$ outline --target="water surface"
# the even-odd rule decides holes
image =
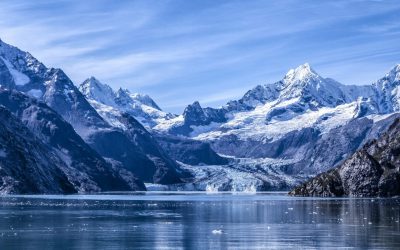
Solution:
[[[0,249],[155,249],[264,249],[268,248],[279,249],[312,249],[365,248],[380,249],[400,248],[400,199],[341,199],[297,198],[289,197],[282,193],[239,194],[223,193],[213,194],[199,193],[147,193],[58,196],[0,196]]]

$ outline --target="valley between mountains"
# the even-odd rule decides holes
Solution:
[[[218,108],[203,107],[196,101],[186,107],[182,114],[165,113],[149,95],[133,93],[126,89],[114,89],[94,77],[90,77],[82,83],[73,83],[61,69],[48,68],[30,54],[0,40],[0,168],[0,194],[55,194],[155,190],[198,191],[257,191],[290,190],[298,186],[291,194],[310,196],[394,196],[400,194],[399,153],[400,65],[396,65],[380,78],[369,85],[344,85],[332,79],[321,76],[307,63],[290,70],[277,82],[256,86],[248,91],[239,100],[233,100]]]

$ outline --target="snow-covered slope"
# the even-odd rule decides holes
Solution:
[[[307,63],[289,71],[282,80],[273,84],[260,85],[249,91],[239,100],[230,102],[226,105],[218,109],[202,108],[198,102],[187,107],[182,115],[173,119],[164,120],[152,129],[169,133],[180,134],[203,140],[219,138],[228,135],[235,135],[241,138],[269,141],[278,139],[283,135],[295,130],[314,125],[325,132],[336,126],[342,125],[350,119],[378,112],[374,96],[375,92],[372,86],[355,86],[343,85],[331,79],[319,76]]]
[[[144,126],[149,129],[157,124],[161,120],[172,119],[174,115],[162,111],[154,101],[149,96],[136,93],[132,94],[129,90],[120,88],[116,91],[106,84],[102,83],[94,77],[90,77],[83,82],[79,87],[79,90],[84,94],[86,98],[91,104],[100,114],[107,121],[114,126],[121,127],[122,125],[115,119],[119,112],[126,112],[134,117]]]

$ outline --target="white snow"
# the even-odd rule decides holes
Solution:
[[[28,76],[17,70],[15,68],[8,60],[3,57],[0,56],[0,57],[3,61],[8,69],[14,80],[14,83],[17,85],[24,85],[30,82],[30,78]]]
[[[155,130],[162,131],[166,131],[175,126],[178,126],[183,124],[184,123],[184,119],[183,115],[180,115],[171,119],[160,119],[158,124],[154,127],[152,128]]]
[[[123,124],[119,121],[119,117],[121,117],[121,112],[117,109],[111,106],[106,105],[96,101],[92,99],[88,99],[88,100],[91,105],[103,119],[113,127],[117,127],[122,129],[126,129],[124,124]]]
[[[272,104],[268,103],[262,106],[257,107],[251,111],[240,112],[233,114],[233,118],[226,123],[217,125],[215,123],[208,127],[199,127],[195,128],[193,133],[194,139],[205,140],[213,140],[225,135],[235,135],[244,140],[251,139],[261,141],[273,141],[278,139],[290,132],[309,127],[314,127],[320,129],[322,133],[328,132],[330,130],[346,123],[354,117],[354,112],[357,102],[340,105],[334,108],[324,107],[315,111],[307,110],[306,112],[296,115],[291,115],[281,120],[273,119],[269,122],[266,121],[266,115],[271,109]],[[293,100],[289,100],[283,105],[287,105],[293,102]],[[321,119],[323,117],[326,119]],[[207,132],[201,133],[203,131]]]

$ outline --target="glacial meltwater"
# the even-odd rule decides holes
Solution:
[[[172,249],[329,249],[347,248],[394,249],[400,249],[400,199],[305,198],[289,197],[282,193],[235,194],[231,193],[158,193],[149,192],[143,193],[57,196],[0,196],[0,249]]]

